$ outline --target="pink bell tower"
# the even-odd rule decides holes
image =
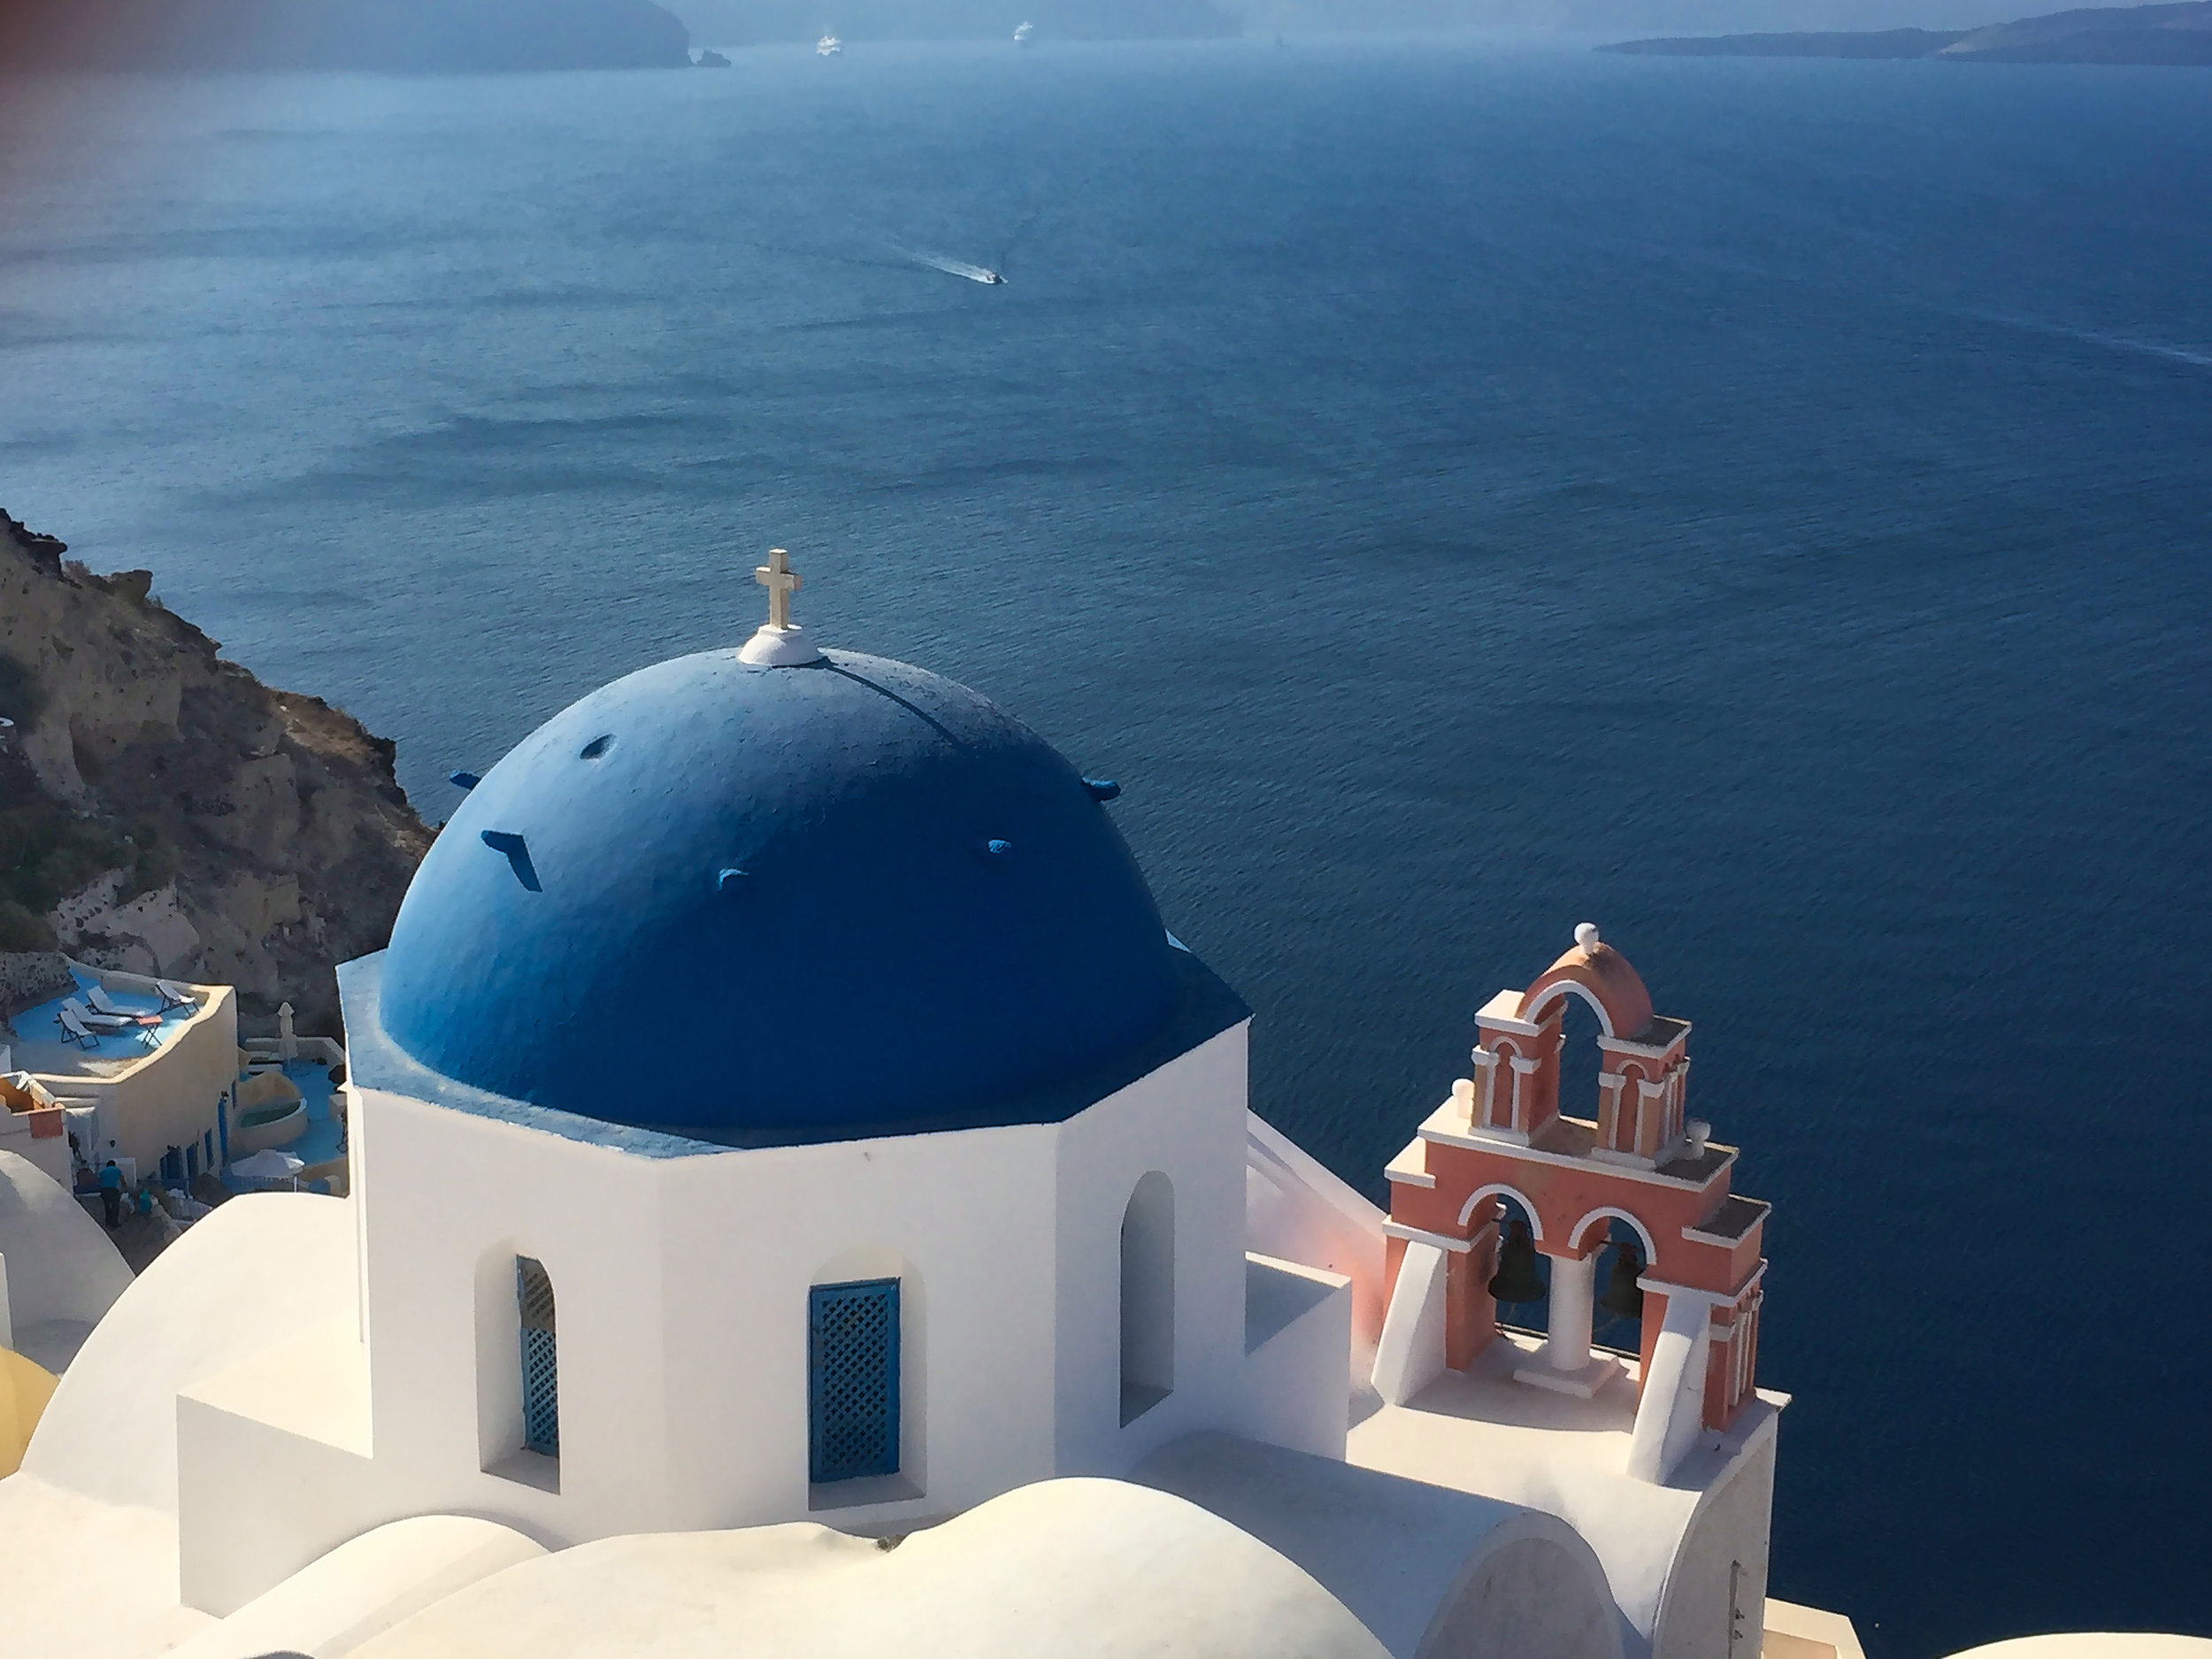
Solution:
[[[1524,990],[1502,990],[1477,1012],[1473,1069],[1389,1167],[1388,1273],[1393,1317],[1400,1317],[1401,1278],[1410,1248],[1441,1253],[1444,1367],[1464,1371],[1501,1336],[1489,1285],[1499,1269],[1504,1199],[1518,1204],[1534,1248],[1550,1261],[1548,1335],[1510,1373],[1527,1386],[1590,1398],[1609,1385],[1631,1386],[1622,1360],[1592,1348],[1596,1269],[1617,1221],[1633,1233],[1640,1256],[1641,1340],[1630,1473],[1659,1482],[1702,1433],[1729,1429],[1753,1395],[1763,1271],[1763,1227],[1770,1205],[1731,1191],[1738,1149],[1711,1141],[1707,1125],[1686,1116],[1687,1022],[1655,1015],[1645,984],[1632,965],[1586,922],[1575,929],[1575,943]],[[1568,998],[1580,998],[1598,1018],[1600,1060],[1589,1118],[1563,1113],[1563,1023]],[[1396,1376],[1400,1394],[1420,1379]]]

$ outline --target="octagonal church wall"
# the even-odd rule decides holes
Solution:
[[[350,1090],[361,1313],[320,1338],[310,1368],[358,1371],[359,1427],[296,1432],[245,1384],[187,1404],[184,1453],[203,1528],[264,1542],[198,1572],[200,1605],[234,1605],[362,1528],[414,1512],[454,1511],[493,1517],[555,1547],[614,1534],[816,1519],[856,1531],[902,1532],[1058,1473],[1122,1474],[1163,1441],[1202,1426],[1235,1430],[1248,1415],[1244,1233],[1246,1030],[1240,1023],[1063,1122],[655,1157],[358,1086]],[[895,1475],[818,1484],[809,1480],[809,1293],[821,1284],[885,1279],[900,1282],[899,1456]],[[1172,1188],[1172,1386],[1131,1417],[1122,1385],[1124,1220],[1138,1183],[1157,1178]],[[516,1258],[541,1263],[552,1286],[557,1360],[557,1454],[524,1448]],[[230,1508],[260,1518],[242,1530],[221,1522]]]

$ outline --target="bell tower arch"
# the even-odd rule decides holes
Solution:
[[[1576,927],[1573,945],[1523,990],[1502,989],[1477,1011],[1472,1069],[1390,1166],[1393,1299],[1404,1252],[1417,1241],[1445,1253],[1446,1368],[1469,1369],[1506,1341],[1511,1378],[1529,1386],[1588,1398],[1610,1386],[1639,1390],[1632,1472],[1660,1481],[1704,1432],[1728,1428],[1754,1394],[1763,1274],[1763,1229],[1769,1205],[1732,1192],[1737,1148],[1719,1144],[1686,1110],[1689,1022],[1657,1015],[1640,975],[1591,923]],[[1562,1111],[1563,1015],[1571,1000],[1587,1005],[1599,1021],[1595,1115],[1586,1119]],[[1501,1333],[1497,1306],[1528,1295],[1538,1255],[1548,1260],[1543,1337]],[[1594,1320],[1632,1308],[1641,1335],[1636,1368],[1593,1346]],[[1421,1379],[1398,1372],[1392,1385],[1402,1392]]]

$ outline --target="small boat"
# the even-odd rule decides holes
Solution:
[[[1028,21],[1025,21],[1018,26],[1012,36],[1014,42],[1019,45],[1026,45],[1031,43],[1034,31],[1034,25]]]
[[[841,54],[843,48],[841,40],[833,33],[826,33],[818,41],[816,48],[818,55],[825,58]]]

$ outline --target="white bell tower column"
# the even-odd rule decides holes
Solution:
[[[1578,1374],[1591,1361],[1595,1268],[1598,1253],[1594,1250],[1586,1256],[1552,1256],[1546,1362],[1554,1371]]]

